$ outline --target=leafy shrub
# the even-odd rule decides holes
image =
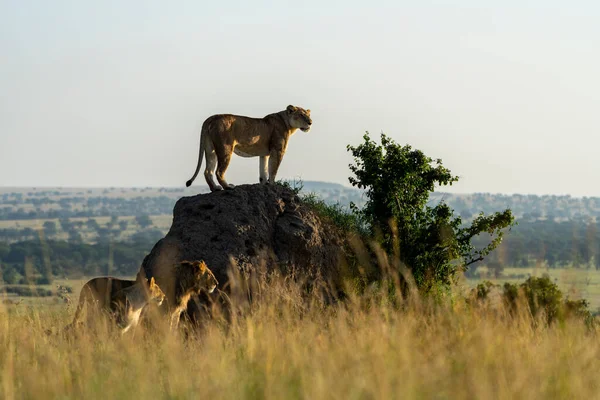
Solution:
[[[135,218],[137,224],[143,229],[150,227],[153,223],[152,220],[149,215],[143,214],[141,215],[137,215]]]
[[[584,299],[578,300],[563,299],[563,294],[555,283],[551,279],[549,275],[545,274],[541,277],[530,277],[524,282],[520,284],[506,283],[502,286],[486,281],[479,284],[472,290],[472,294],[479,300],[487,300],[492,290],[502,288],[502,296],[505,304],[511,312],[516,313],[521,305],[526,305],[529,313],[535,318],[543,314],[547,323],[562,322],[569,318],[582,318],[587,324],[592,324],[594,319],[589,309],[589,305],[588,301]]]
[[[37,278],[36,277],[35,283],[38,285],[47,285],[52,284],[53,278],[50,276],[41,276]]]
[[[478,284],[475,289],[474,288],[476,298],[479,299],[483,300],[487,299],[490,293],[496,285],[489,281],[485,281],[483,282]]]
[[[381,133],[381,145],[374,142],[366,132],[360,145],[347,147],[354,157],[354,163],[349,166],[354,176],[349,178],[350,184],[366,191],[367,201],[364,207],[360,209],[351,202],[351,209],[358,219],[367,229],[370,239],[376,239],[388,254],[395,254],[399,261],[409,269],[418,287],[425,292],[449,287],[454,281],[457,271],[463,271],[470,265],[484,259],[501,241],[504,229],[514,224],[514,217],[509,209],[487,216],[482,213],[475,217],[468,226],[464,226],[460,217],[455,216],[449,206],[442,202],[432,208],[426,204],[436,185],[450,185],[459,180],[442,163],[440,159],[434,160],[407,145],[402,147]],[[476,248],[471,240],[483,233],[489,234],[491,241],[482,247]]]
[[[4,270],[4,271],[2,275],[3,281],[7,284],[17,284],[21,283],[23,279],[23,275],[20,274],[15,268],[9,267]]]

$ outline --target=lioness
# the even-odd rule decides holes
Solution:
[[[209,294],[216,289],[218,282],[211,270],[206,265],[205,261],[182,261],[174,265],[163,269],[158,274],[153,276],[160,285],[166,295],[166,309],[164,304],[162,309],[169,314],[171,330],[177,328],[181,314],[185,310],[192,295],[197,295],[204,291]],[[139,274],[138,273],[138,279],[146,279]]]
[[[146,305],[151,302],[161,305],[166,296],[152,277],[149,281],[140,281],[126,280],[110,277],[98,277],[87,282],[81,290],[78,304],[73,321],[66,329],[71,329],[81,322],[83,309],[86,308],[88,322],[103,314],[114,317],[123,334],[138,324],[141,312]]]
[[[174,301],[170,308],[170,323],[171,329],[177,328],[180,318],[182,312],[186,310],[189,301],[192,295],[198,295],[203,290],[210,294],[216,289],[218,282],[211,270],[206,265],[205,261],[182,261],[177,265],[175,265],[175,272],[176,280],[174,290]]]
[[[233,188],[235,186],[226,182],[225,175],[233,153],[243,157],[260,157],[259,168],[259,183],[274,183],[277,172],[287,147],[289,139],[298,128],[307,133],[313,123],[310,117],[310,111],[289,104],[286,110],[267,115],[263,118],[254,118],[227,114],[213,115],[204,121],[201,131],[199,157],[196,169],[192,178],[185,183],[188,188],[197,176],[201,167],[204,153],[206,157],[206,168],[204,173],[206,181],[211,191]],[[216,168],[216,178],[221,186],[215,184],[213,177]]]

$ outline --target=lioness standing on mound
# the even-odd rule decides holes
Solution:
[[[259,168],[259,183],[274,183],[277,172],[288,145],[289,139],[298,128],[307,133],[313,123],[310,117],[310,110],[290,105],[285,110],[268,115],[263,118],[254,118],[227,114],[213,115],[204,121],[201,132],[198,164],[192,178],[186,182],[186,187],[190,186],[199,173],[204,155],[206,155],[206,168],[204,173],[206,181],[211,191],[226,189],[231,189],[235,186],[228,183],[225,178],[225,173],[229,165],[233,153],[243,157],[260,157]],[[216,168],[216,178],[220,185],[216,184],[212,178]]]

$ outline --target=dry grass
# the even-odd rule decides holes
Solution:
[[[229,325],[213,320],[191,337],[172,335],[161,329],[151,332],[140,329],[122,339],[104,330],[81,334],[77,341],[56,335],[46,336],[45,329],[65,326],[73,310],[16,306],[0,309],[0,399],[30,399],[51,398],[72,399],[141,398],[164,399],[229,398],[311,399],[440,398],[467,399],[511,398],[597,398],[599,385],[596,374],[600,365],[600,346],[596,334],[577,321],[560,326],[534,328],[529,315],[510,317],[503,312],[468,309],[464,302],[456,300],[434,306],[411,300],[395,308],[375,293],[353,298],[333,306],[325,306],[318,298],[306,299],[299,287],[288,282],[261,283],[252,306],[234,300],[241,310]]]

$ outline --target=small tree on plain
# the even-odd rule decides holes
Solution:
[[[151,218],[147,215],[139,215],[137,216],[136,217],[136,221],[139,226],[143,229],[144,229],[153,225]]]
[[[56,234],[57,230],[56,223],[53,221],[45,221],[43,225],[44,232],[49,236]]]
[[[363,142],[357,146],[347,146],[355,161],[349,168],[355,176],[348,178],[352,185],[365,190],[367,201],[362,209],[351,203],[351,208],[369,230],[371,237],[376,238],[387,253],[398,256],[400,262],[410,270],[419,288],[426,292],[438,286],[448,287],[453,281],[458,271],[463,271],[470,265],[484,259],[501,241],[504,229],[514,224],[514,217],[509,209],[486,216],[482,213],[475,217],[469,225],[463,225],[461,218],[453,215],[453,210],[443,202],[432,207],[426,204],[436,185],[451,185],[459,180],[442,163],[440,159],[434,160],[410,146],[401,146],[385,135],[381,133],[381,144],[376,144],[367,133],[363,137]],[[472,243],[472,238],[483,233],[490,234],[490,243],[478,249]]]
[[[121,231],[126,231],[128,226],[128,221],[126,220],[120,220],[118,224]]]

